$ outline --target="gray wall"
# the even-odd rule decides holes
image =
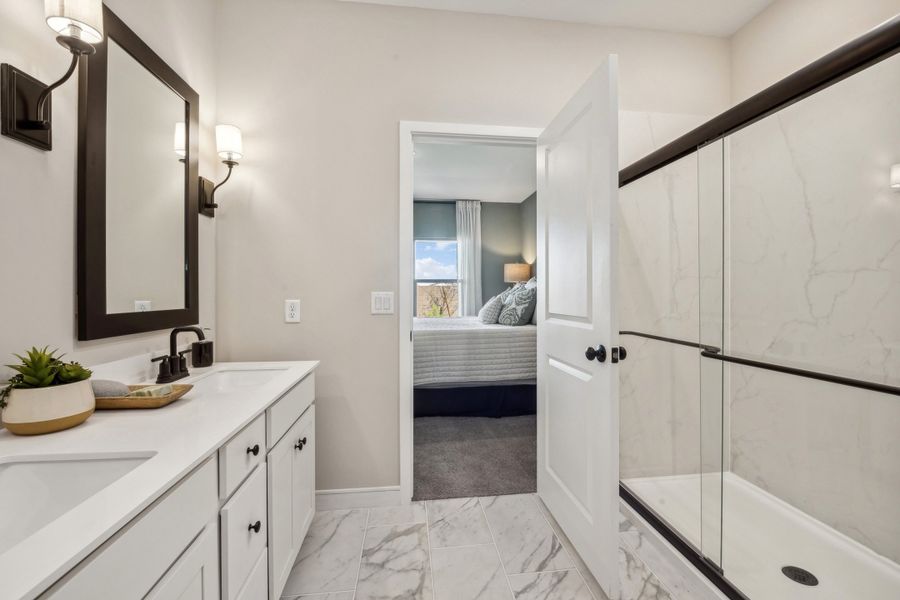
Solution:
[[[414,239],[456,239],[456,233],[455,202],[444,202],[414,201]]]
[[[521,250],[522,258],[529,264],[534,265],[536,258],[536,192],[520,203],[522,249]]]
[[[482,297],[484,301],[501,292],[509,286],[503,280],[503,263],[520,262],[522,249],[522,230],[520,208],[520,204],[494,203],[482,203],[481,208],[482,268]]]

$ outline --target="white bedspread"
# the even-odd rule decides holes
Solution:
[[[486,325],[474,317],[455,318],[414,318],[414,386],[421,386],[504,382],[515,383],[533,381],[536,377],[536,341],[537,327],[533,325],[516,326]]]

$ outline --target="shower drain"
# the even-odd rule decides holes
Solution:
[[[808,571],[799,567],[793,566],[784,566],[781,570],[784,575],[793,581],[806,586],[816,586],[819,582],[815,575]]]

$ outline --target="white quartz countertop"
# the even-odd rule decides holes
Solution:
[[[195,388],[172,405],[152,410],[97,411],[84,424],[65,431],[39,436],[16,436],[5,430],[0,431],[0,461],[7,462],[38,456],[83,456],[112,453],[153,455],[150,459],[0,555],[0,599],[30,599],[36,597],[147,507],[192,470],[211,456],[227,441],[318,366],[318,361],[292,362],[218,363],[209,368],[192,370],[191,377],[176,383],[195,383]],[[217,371],[276,370],[272,378],[260,385],[243,387],[225,392],[203,385],[203,379]]]

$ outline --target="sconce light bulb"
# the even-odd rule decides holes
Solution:
[[[900,190],[900,163],[892,165],[890,173],[890,188]]]
[[[90,45],[95,45],[103,41],[103,15],[102,0],[45,0],[45,14],[47,25],[61,36],[75,39]]]
[[[216,125],[216,142],[218,155],[226,162],[231,162],[236,164],[243,157],[242,134],[240,129],[233,125]]]

